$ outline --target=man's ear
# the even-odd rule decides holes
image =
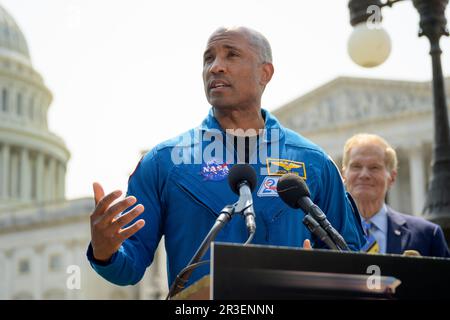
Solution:
[[[346,169],[344,166],[341,170],[341,174],[342,180],[345,186],[346,182],[346,177],[345,173]]]
[[[390,173],[390,179],[391,181],[389,183],[389,188],[394,184],[397,178],[397,170],[392,170]]]
[[[262,72],[261,76],[260,83],[262,86],[266,86],[269,81],[270,81],[274,73],[274,67],[272,63],[267,63],[269,62],[262,64]]]

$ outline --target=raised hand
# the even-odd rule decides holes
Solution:
[[[120,247],[123,242],[142,228],[145,224],[144,220],[140,219],[130,226],[122,228],[132,221],[144,211],[144,207],[140,204],[122,215],[118,215],[136,203],[136,198],[132,196],[127,197],[113,204],[112,203],[121,196],[122,192],[117,190],[105,196],[102,186],[98,183],[94,181],[93,185],[95,204],[95,208],[90,217],[91,235],[91,242],[94,258],[99,261],[108,261],[111,257]]]

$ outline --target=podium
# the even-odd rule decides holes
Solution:
[[[368,254],[356,252],[339,252],[319,249],[309,250],[287,247],[233,244],[213,242],[211,248],[210,276],[206,276],[176,295],[174,299],[203,299],[226,300],[249,299],[269,299],[273,300],[284,299],[435,299],[450,299],[450,259],[429,257],[417,257],[388,254]]]

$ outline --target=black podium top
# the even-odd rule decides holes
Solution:
[[[450,259],[427,257],[415,257],[387,254],[369,254],[354,252],[339,252],[328,250],[306,250],[297,248],[269,246],[233,244],[227,243],[213,243],[211,249],[212,299],[314,299],[359,298],[404,299],[450,299]]]

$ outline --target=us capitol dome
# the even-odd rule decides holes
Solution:
[[[52,94],[45,84],[41,75],[33,68],[27,43],[22,32],[12,17],[0,5],[0,191],[1,207],[13,206],[47,202],[64,199],[65,189],[65,173],[70,154],[62,139],[48,130],[47,119],[48,110],[52,100]]]

